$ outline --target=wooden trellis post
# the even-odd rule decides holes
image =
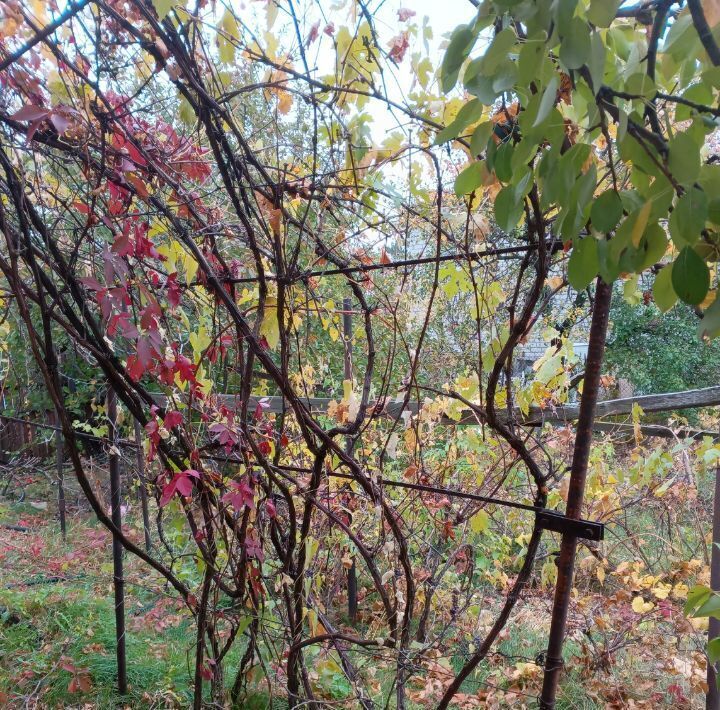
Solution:
[[[116,648],[118,690],[121,695],[127,694],[127,688],[124,599],[123,552],[123,547],[118,535],[114,534],[113,538],[114,596],[115,600]],[[110,444],[109,459],[111,514],[113,525],[120,531],[122,526],[120,464],[117,443],[117,403],[116,394],[110,386],[107,395],[107,412]]]

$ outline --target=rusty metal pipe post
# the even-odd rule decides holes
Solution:
[[[588,464],[592,440],[592,431],[600,383],[601,368],[604,352],[612,291],[611,287],[598,278],[596,283],[595,300],[589,337],[589,344],[575,441],[566,511],[567,518],[580,518],[585,489]],[[573,580],[577,540],[576,536],[568,533],[563,535],[558,562],[558,573],[553,606],[540,707],[544,710],[554,710],[558,685],[563,665],[562,652]]]
[[[116,651],[118,690],[121,695],[127,694],[126,650],[125,631],[125,610],[123,563],[123,549],[121,541],[117,535],[113,535],[113,555],[116,634]],[[121,485],[119,451],[117,447],[117,400],[115,391],[109,386],[107,396],[107,414],[109,429],[110,446],[109,461],[111,505],[111,516],[113,524],[120,531],[122,527],[121,496]]]
[[[150,524],[147,492],[145,478],[145,459],[143,450],[141,445],[142,437],[142,428],[138,420],[134,420],[134,430],[136,446],[136,456],[137,470],[139,482],[139,498],[141,506],[146,551],[150,552],[152,547],[152,542],[150,532]]]
[[[716,465],[715,476],[712,541],[710,572],[710,587],[716,593],[720,592],[720,462]],[[720,710],[720,692],[717,685],[718,675],[717,664],[711,663],[708,658],[707,674],[708,691],[706,697],[706,710]],[[720,636],[720,620],[714,617],[710,617],[708,631],[708,642]]]
[[[55,425],[58,427],[55,434],[56,458],[56,471],[58,487],[58,496],[57,494],[59,521],[62,539],[65,541],[67,532],[66,513],[66,501],[64,481],[64,439],[61,428],[60,417],[60,411],[55,411]],[[62,361],[60,353],[56,353],[56,376],[57,390],[60,397],[63,397],[63,392],[61,374],[60,370]]]
[[[343,298],[343,333],[344,355],[344,378],[347,380],[352,380],[352,312],[351,314],[352,303],[349,297]],[[357,594],[357,573],[354,558],[352,564],[347,573],[348,603],[348,615],[352,623],[356,621],[358,609]],[[352,438],[348,437],[346,441],[346,449],[348,453],[352,453],[353,443]]]

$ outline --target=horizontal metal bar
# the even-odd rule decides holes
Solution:
[[[604,539],[604,524],[602,523],[580,519],[570,518],[565,515],[553,511],[545,510],[536,512],[536,517],[539,527],[549,531],[557,532],[561,534],[594,541],[600,541]]]

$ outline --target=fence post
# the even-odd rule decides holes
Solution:
[[[343,333],[344,355],[344,379],[352,381],[352,316],[351,311],[352,305],[350,297],[344,297],[343,302]],[[358,609],[357,596],[357,572],[354,557],[347,574],[348,602],[348,615],[352,623],[356,621]],[[346,450],[349,455],[352,452],[353,442],[351,437],[346,437]]]
[[[152,543],[150,533],[150,528],[148,504],[147,492],[145,482],[145,460],[141,444],[142,436],[142,428],[139,421],[135,418],[134,423],[134,430],[136,446],[136,458],[139,482],[139,497],[141,505],[146,551],[151,551]]]
[[[715,592],[720,592],[720,462],[716,464],[715,475],[712,540],[710,572],[710,587]],[[706,698],[706,710],[720,710],[720,694],[717,684],[717,666],[708,659],[707,668],[707,676],[708,690]],[[711,616],[709,620],[708,635],[708,642],[720,636],[720,620]]]
[[[122,543],[117,535],[113,535],[114,594],[115,599],[116,649],[118,690],[121,695],[127,694],[124,599],[123,554]],[[111,501],[111,515],[113,524],[120,531],[122,526],[120,469],[119,452],[117,446],[117,403],[116,394],[110,385],[107,392],[107,414],[109,426],[110,451],[109,456],[110,487]]]
[[[592,430],[597,402],[612,292],[612,287],[606,284],[598,277],[596,284],[595,297],[589,339],[588,351],[574,447],[566,512],[567,518],[579,518],[581,514],[592,438]],[[557,690],[563,664],[562,653],[569,603],[572,590],[577,540],[573,534],[563,533],[558,563],[558,574],[553,605],[540,706],[541,710],[554,710]]]

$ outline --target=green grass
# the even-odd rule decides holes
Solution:
[[[72,674],[58,667],[60,657],[67,657],[78,668],[87,671],[92,683],[91,695],[96,708],[111,708],[130,702],[135,708],[149,704],[148,698],[170,690],[182,705],[189,700],[190,677],[188,673],[186,650],[192,643],[192,630],[189,622],[167,627],[159,635],[153,628],[128,630],[126,637],[129,691],[129,697],[122,698],[115,692],[116,678],[114,607],[111,597],[96,596],[97,590],[71,583],[19,590],[0,590],[0,605],[21,615],[20,623],[5,624],[0,630],[0,688],[12,698],[12,693],[18,690],[18,679],[24,671],[31,676],[20,692],[28,693],[38,684],[43,703],[55,707],[78,702],[83,694],[67,692]]]

